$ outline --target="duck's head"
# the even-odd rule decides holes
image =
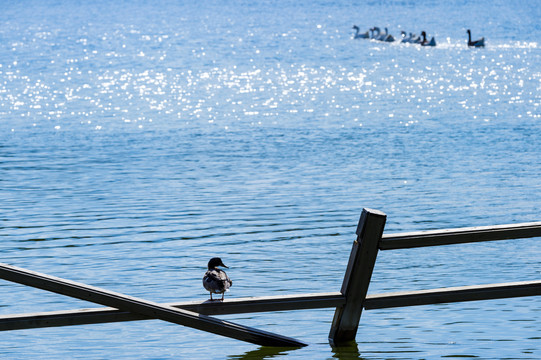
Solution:
[[[208,270],[213,269],[219,266],[223,267],[228,268],[222,261],[221,258],[217,257],[213,257],[215,258],[210,259],[208,263]]]

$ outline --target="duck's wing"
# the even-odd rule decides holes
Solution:
[[[207,282],[218,282],[221,280],[219,274],[216,270],[209,270],[205,273],[204,278],[204,280]]]
[[[232,285],[232,281],[228,276],[225,271],[221,270],[218,270],[218,275],[220,279],[223,283],[226,290]]]
[[[227,275],[224,270],[214,269],[206,272],[204,278],[204,282],[214,289],[216,290],[223,291],[227,290],[232,284],[232,282]]]

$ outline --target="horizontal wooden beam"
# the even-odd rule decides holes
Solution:
[[[295,339],[222,320],[194,312],[156,303],[76,282],[0,263],[0,277],[6,280],[87,301],[154,318],[212,333],[264,346],[299,347],[308,345]]]
[[[339,292],[334,293],[327,293],[260,297],[236,298],[228,298],[224,302],[212,301],[196,301],[165,304],[173,307],[208,315],[218,315],[278,311],[324,308],[334,308],[345,304],[345,297]],[[142,320],[149,320],[154,318],[112,308],[97,308],[93,309],[85,309],[27,314],[0,316],[0,331],[18,330],[36,328],[92,324]]]
[[[367,310],[458,302],[532,296],[541,295],[541,281],[519,282],[469,286],[405,292],[401,292],[367,295],[363,308]],[[197,301],[170,303],[166,305],[207,315],[223,315],[230,314],[297,310],[323,308],[334,308],[345,305],[345,297],[339,292],[325,293],[239,298],[228,299],[223,302]],[[16,330],[49,327],[80,325],[154,319],[150,317],[112,308],[95,308],[63,311],[10,315],[0,316],[0,331]]]
[[[407,292],[402,292],[368,295],[364,303],[365,310],[433,304],[496,299],[532,296],[536,296],[541,295],[541,281],[527,281],[525,282],[519,282],[455,287],[426,290]]]
[[[438,230],[391,234],[384,234],[379,244],[380,250],[390,250],[410,248],[443,245],[477,242],[526,238],[541,237],[541,222],[526,223],[494,226],[473,227]]]

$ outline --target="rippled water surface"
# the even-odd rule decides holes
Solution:
[[[227,297],[339,291],[362,207],[379,209],[388,215],[386,233],[433,229],[541,221],[541,11],[535,1],[377,1],[356,3],[324,1],[86,2],[69,0],[4,2],[0,19],[0,261],[163,303],[207,298],[200,281],[209,257],[220,255],[235,282]],[[541,299],[533,297],[363,312],[355,347],[332,349],[327,340],[334,309],[224,316],[229,320],[308,341],[306,349],[274,351],[159,321],[149,321],[3,332],[0,341],[0,356],[11,359],[273,359],[426,359],[463,357],[541,359]],[[381,253],[378,258],[369,293],[541,279],[539,238]],[[91,304],[0,280],[0,314],[6,314],[86,308]],[[435,48],[352,39],[354,23],[364,30],[372,26],[387,27],[391,34],[425,31],[439,43]],[[485,49],[467,49],[466,29],[487,40]]]

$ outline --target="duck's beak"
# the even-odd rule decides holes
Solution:
[[[223,265],[223,262],[219,265],[223,267],[228,268],[228,265],[227,267],[224,263]]]

